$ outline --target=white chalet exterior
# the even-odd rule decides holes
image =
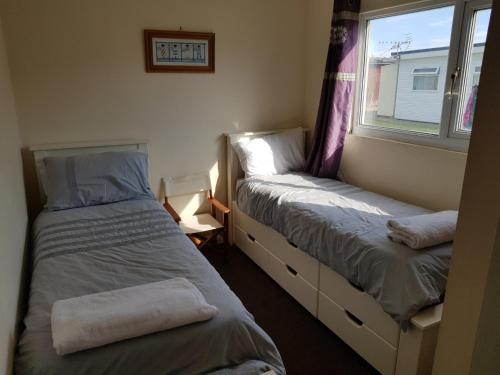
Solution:
[[[435,48],[407,51],[392,54],[394,61],[390,64],[384,64],[380,69],[380,84],[377,115],[404,120],[435,123],[439,123],[441,118],[441,111],[447,73],[448,47]],[[484,43],[474,45],[471,56],[471,72],[467,77],[466,98],[470,93],[472,86],[478,84],[484,48]]]

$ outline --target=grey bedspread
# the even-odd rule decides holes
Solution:
[[[286,239],[334,270],[375,298],[387,313],[405,328],[410,318],[422,308],[439,302],[445,290],[452,248],[449,243],[418,251],[389,240],[387,236],[386,221],[392,217],[401,217],[427,213],[428,210],[407,204],[334,180],[313,177],[302,173],[240,179],[237,188],[237,202],[240,209],[249,216],[281,233]]]
[[[285,373],[281,358],[271,339],[255,322],[251,315],[214,269],[187,238],[158,202],[151,200],[140,200],[54,212],[43,212],[36,220],[33,233],[35,245],[33,270],[28,313],[25,319],[26,328],[21,337],[16,360],[17,375],[30,374],[190,374],[210,373],[221,374],[258,374],[273,369],[279,374]],[[220,313],[211,320],[148,335],[64,356],[57,356],[52,346],[50,315],[52,305],[56,300],[168,279],[178,276],[185,277],[195,284],[209,303],[218,307]]]

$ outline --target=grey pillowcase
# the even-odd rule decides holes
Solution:
[[[51,211],[80,207],[97,205],[128,200],[145,199],[155,199],[154,195],[150,188],[148,180],[148,158],[146,154],[138,152],[104,152],[104,153],[80,155],[71,157],[48,157],[44,159],[47,175],[46,193],[47,197],[47,208]]]

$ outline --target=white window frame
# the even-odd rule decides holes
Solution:
[[[451,150],[466,152],[468,148],[470,133],[461,132],[456,129],[456,117],[459,113],[459,91],[466,79],[466,74],[459,75],[457,80],[452,77],[458,66],[467,66],[468,61],[465,47],[472,36],[474,26],[470,22],[476,10],[492,7],[491,0],[427,0],[379,10],[360,13],[358,46],[359,44],[358,72],[353,113],[352,133],[359,136],[389,139],[407,143],[443,148]],[[447,6],[455,6],[450,43],[447,71],[445,78],[445,94],[443,98],[443,104],[439,134],[435,135],[361,124],[366,90],[365,79],[368,71],[366,61],[368,21],[375,19],[400,15],[417,11],[430,10]]]
[[[467,53],[468,51],[467,46],[472,46],[472,42],[475,24],[472,21],[476,11],[491,8],[492,4],[490,0],[466,0],[462,9],[463,14],[462,18],[463,22],[460,26],[461,33],[459,43],[457,43],[457,59],[456,66],[465,67],[470,66],[470,60],[471,54]],[[462,68],[462,72],[459,76],[455,86],[450,88],[451,97],[450,120],[450,124],[447,135],[451,138],[466,140],[470,139],[470,131],[462,131],[456,127],[459,125],[458,116],[463,112],[461,107],[466,105],[467,97],[462,102],[460,99],[461,87],[466,84],[469,73]]]

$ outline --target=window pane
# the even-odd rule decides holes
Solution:
[[[413,70],[413,74],[421,74],[425,73],[432,74],[438,74],[439,70],[439,68],[416,68],[414,69]]]
[[[434,9],[375,19],[368,21],[366,53],[364,108],[362,108],[362,124],[383,128],[437,135],[439,133],[451,34],[454,6],[449,6]]]
[[[437,90],[438,86],[438,76],[436,75],[432,76],[426,75],[422,75],[418,76],[414,76],[413,85],[413,90]]]
[[[491,11],[491,9],[483,9],[475,12],[473,19],[473,34],[470,42],[467,48],[467,65],[464,70],[465,74],[463,81],[463,86],[460,97],[460,121],[457,127],[459,131],[469,133],[472,128],[473,118],[475,107],[484,50]]]

